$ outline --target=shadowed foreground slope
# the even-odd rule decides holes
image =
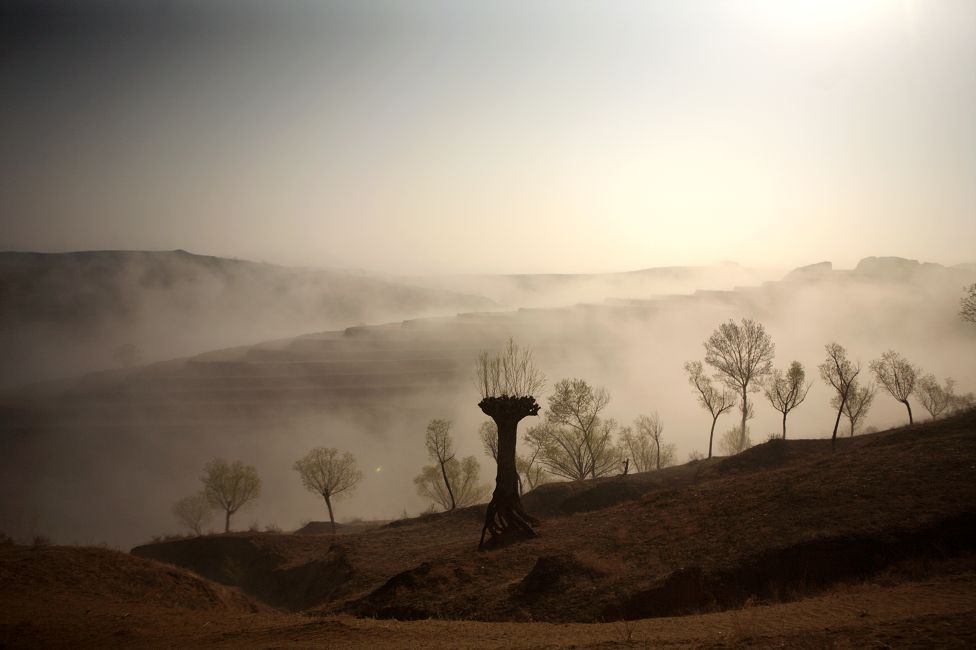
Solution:
[[[772,441],[730,458],[696,462],[655,473],[545,486],[525,496],[526,509],[543,517],[539,538],[487,553],[475,552],[483,506],[391,524],[383,529],[338,536],[233,534],[146,545],[133,550],[134,554],[182,565],[225,584],[238,585],[254,597],[286,609],[404,619],[453,618],[503,621],[594,621],[665,616],[738,607],[745,603],[790,601],[825,591],[837,583],[865,578],[898,563],[938,561],[971,553],[976,542],[976,414],[973,410],[946,420],[841,440],[833,453],[828,440]]]
[[[474,551],[482,513],[479,508],[397,522],[384,528],[338,535],[225,535],[142,546],[133,553],[177,561],[221,582],[241,585],[246,592],[294,613],[257,605],[237,590],[165,564],[105,549],[0,546],[0,647],[254,647],[443,648],[780,647],[803,648],[922,647],[969,648],[976,642],[976,561],[971,530],[976,464],[976,412],[947,420],[845,440],[830,454],[829,441],[803,440],[769,443],[732,458],[693,463],[659,472],[587,482],[548,485],[525,496],[526,505],[543,517],[542,537],[488,553]],[[385,616],[503,619],[500,623],[465,620],[374,620],[330,611]],[[701,612],[683,616],[660,616],[677,610]],[[557,622],[604,620],[596,624]]]

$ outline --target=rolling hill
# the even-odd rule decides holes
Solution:
[[[358,326],[220,350],[154,364],[112,370],[10,390],[0,396],[0,487],[22,497],[0,504],[0,528],[25,539],[39,532],[61,541],[129,544],[173,528],[169,507],[175,499],[197,490],[202,463],[217,456],[254,463],[265,482],[265,496],[234,525],[270,524],[295,528],[301,520],[319,517],[321,505],[303,491],[290,466],[310,447],[326,445],[352,451],[369,476],[338,515],[383,520],[424,506],[408,485],[425,461],[421,435],[432,417],[452,420],[460,454],[482,454],[475,433],[482,418],[469,374],[479,351],[500,347],[510,335],[531,348],[551,383],[565,377],[583,377],[612,393],[610,415],[625,423],[640,413],[658,410],[666,422],[665,438],[677,445],[680,459],[707,444],[707,424],[684,380],[683,362],[701,355],[701,342],[722,320],[747,316],[764,321],[777,345],[777,366],[799,358],[812,372],[828,340],[838,340],[864,362],[893,347],[931,371],[958,379],[960,392],[972,391],[976,376],[961,351],[974,344],[976,331],[956,317],[959,290],[968,275],[959,269],[925,268],[920,278],[829,269],[756,286],[636,299],[613,299],[558,308],[466,312],[450,317],[414,319],[374,326]],[[826,388],[817,385],[805,405],[791,416],[791,429],[808,438],[829,433],[834,417]],[[889,427],[904,418],[902,406],[881,396],[867,423]],[[751,426],[756,443],[780,426],[763,404]]]
[[[809,648],[906,647],[968,648],[976,638],[976,510],[976,411],[944,420],[841,440],[835,450],[824,440],[770,441],[732,458],[699,461],[660,471],[592,481],[547,485],[526,495],[526,506],[543,520],[538,538],[485,553],[475,550],[484,506],[395,522],[383,528],[335,535],[236,533],[155,543],[134,548],[131,554],[93,548],[0,545],[0,643],[5,647],[305,647],[330,644],[353,648],[429,647],[434,648],[666,647],[683,648],[776,647]]]
[[[0,252],[0,354],[6,359],[0,374],[0,388],[106,368],[130,366],[238,344],[363,323],[492,308],[494,303],[484,298],[371,278],[359,273],[332,270],[292,268],[178,251],[98,251],[67,253],[34,253]]]

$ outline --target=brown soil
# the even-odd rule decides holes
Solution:
[[[107,592],[95,593],[64,583],[70,572],[55,581],[35,582],[29,590],[12,590],[8,572],[26,553],[50,559],[52,551],[77,560],[71,563],[80,571],[92,557],[89,549],[50,549],[39,552],[20,548],[0,551],[5,586],[0,592],[0,647],[5,648],[172,648],[222,647],[289,648],[336,647],[355,649],[390,648],[474,648],[481,649],[573,647],[578,648],[737,648],[741,647],[816,648],[972,648],[976,642],[976,574],[973,563],[927,579],[863,584],[837,589],[830,593],[793,603],[758,605],[709,614],[596,624],[500,623],[437,620],[405,621],[354,618],[346,615],[320,617],[221,604],[185,607],[168,603],[163,592],[160,598],[118,598]],[[123,566],[133,560],[120,553],[101,551],[115,565]],[[157,573],[171,570],[156,565]]]
[[[788,601],[820,593],[840,582],[858,581],[904,559],[944,559],[976,548],[976,411],[947,420],[840,441],[833,453],[828,440],[773,441],[735,457],[695,463],[651,473],[543,487],[525,496],[525,509],[542,517],[539,537],[490,552],[476,552],[483,506],[415,519],[359,534],[302,536],[235,534],[146,545],[133,553],[184,566],[218,582],[239,586],[257,599],[294,610],[406,619],[437,618],[512,621],[588,622],[712,611],[741,605],[749,600]],[[522,589],[542,558],[573,558],[546,568],[553,589]]]
[[[803,440],[767,443],[733,458],[693,463],[654,473],[545,487],[525,496],[526,509],[541,516],[540,537],[486,553],[475,550],[485,510],[478,507],[400,522],[369,531],[335,535],[231,534],[153,544],[133,549],[137,557],[100,549],[0,547],[0,647],[76,646],[197,646],[304,647],[327,644],[349,647],[770,647],[973,647],[976,634],[976,411],[948,420],[843,440],[832,453],[829,441]],[[179,564],[224,586],[142,557]],[[275,609],[251,602],[237,588]]]

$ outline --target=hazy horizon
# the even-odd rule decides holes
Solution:
[[[976,263],[976,255],[950,263],[942,260],[913,258],[879,252],[871,252],[858,256],[847,266],[830,259],[803,259],[781,266],[762,265],[734,259],[704,260],[699,263],[649,264],[636,267],[609,267],[603,270],[588,271],[584,270],[562,269],[531,272],[523,272],[516,270],[504,272],[452,271],[447,270],[412,273],[404,269],[383,270],[356,266],[337,266],[325,263],[293,264],[279,260],[220,255],[207,251],[184,247],[172,249],[140,249],[108,248],[43,250],[31,249],[0,249],[0,253],[55,255],[111,253],[187,253],[194,256],[226,259],[235,261],[301,269],[359,273],[369,275],[397,277],[408,282],[412,276],[424,277],[480,275],[490,276],[523,275],[583,275],[624,274],[646,270],[673,268],[713,268],[731,265],[772,274],[784,274],[799,268],[830,262],[833,269],[841,271],[854,270],[861,261],[872,258],[895,258],[923,264],[938,264],[950,268]]]
[[[0,104],[0,250],[177,249],[290,265],[348,268],[387,273],[585,273],[733,261],[754,267],[783,268],[826,260],[847,269],[868,255],[889,255],[948,264],[970,262],[976,220],[976,5],[965,2],[791,2],[501,3],[479,6],[442,3],[14,2],[1,11]]]
[[[311,446],[347,449],[375,471],[340,516],[394,516],[426,505],[411,483],[424,462],[423,431],[431,418],[455,419],[458,453],[477,455],[491,480],[476,431],[483,418],[469,377],[480,353],[513,338],[532,350],[552,382],[577,376],[613,394],[608,416],[628,424],[639,414],[660,413],[681,462],[706,443],[706,421],[685,376],[685,363],[703,358],[703,342],[728,319],[754,318],[775,340],[777,369],[799,360],[817,388],[792,425],[798,438],[824,437],[838,422],[829,391],[817,375],[825,344],[836,340],[864,365],[863,387],[870,385],[868,363],[893,348],[968,400],[976,381],[969,355],[976,331],[959,317],[962,297],[976,277],[976,2],[919,0],[563,1],[460,3],[445,1],[14,0],[0,9],[0,251],[191,251],[197,255],[3,256],[0,272],[0,434],[3,484],[23,497],[0,508],[0,530],[45,530],[57,539],[137,540],[172,527],[171,501],[198,488],[202,461],[222,455],[258,465],[268,489],[252,516],[289,527],[322,509],[303,493],[291,464]],[[902,405],[881,395],[862,428],[896,426],[904,420]],[[776,411],[756,397],[750,429],[757,444],[781,427]],[[877,261],[847,273],[868,257],[894,257],[955,268]],[[826,260],[839,272],[787,273]],[[285,268],[227,263],[206,256],[274,264]]]

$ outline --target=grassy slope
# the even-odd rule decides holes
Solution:
[[[756,447],[736,457],[693,463],[657,473],[547,486],[525,497],[527,508],[544,516],[539,538],[492,552],[475,552],[482,510],[476,507],[363,533],[337,536],[231,535],[137,547],[135,553],[188,566],[209,577],[242,586],[252,594],[288,608],[408,618],[444,617],[489,620],[590,621],[734,606],[750,597],[776,601],[815,593],[835,581],[858,577],[905,557],[930,557],[972,548],[971,526],[976,504],[976,411],[952,419],[839,441],[835,452],[826,440],[777,441]],[[544,557],[532,580],[523,582]],[[748,594],[734,588],[746,582]]]
[[[207,549],[214,566],[240,578],[261,574],[291,581],[287,593],[317,602],[312,612],[293,614],[257,606],[235,589],[214,584],[178,568],[106,549],[0,547],[0,647],[310,647],[333,644],[354,648],[405,647],[455,648],[630,647],[971,647],[976,638],[976,565],[970,548],[953,557],[948,546],[919,546],[866,580],[778,595],[782,598],[750,599],[743,607],[691,615],[598,624],[429,620],[402,621],[322,615],[326,611],[379,602],[376,591],[392,574],[429,563],[429,570],[395,580],[387,604],[455,617],[506,618],[515,621],[588,617],[622,595],[637,593],[680,567],[701,566],[704,575],[818,539],[844,540],[854,550],[859,539],[891,544],[912,531],[973,513],[976,465],[976,413],[944,421],[841,441],[834,453],[826,441],[799,441],[762,445],[738,457],[691,464],[658,473],[547,487],[525,499],[545,518],[540,538],[491,553],[475,552],[479,509],[402,522],[399,526],[341,536],[226,535],[142,548],[140,553],[180,550],[199,560]],[[526,593],[518,587],[540,557],[572,553],[577,571],[555,575],[554,589]]]

